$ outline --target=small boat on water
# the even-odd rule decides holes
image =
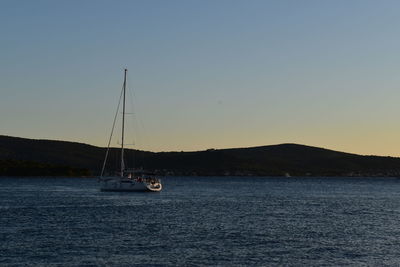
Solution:
[[[104,177],[101,178],[101,186],[100,190],[107,192],[133,192],[135,191],[140,192],[153,191],[157,192],[162,190],[162,185],[160,179],[156,178],[155,174],[146,172],[134,171],[133,172],[125,171],[124,176]]]
[[[157,192],[162,190],[161,180],[153,173],[141,170],[129,169],[125,168],[124,159],[124,144],[125,122],[125,104],[127,73],[127,68],[124,71],[124,77],[123,88],[121,94],[122,100],[122,121],[121,144],[120,169],[114,176],[102,176],[104,174],[110,148],[111,141],[114,130],[115,123],[119,109],[120,103],[118,104],[117,113],[114,118],[113,125],[103,165],[99,179],[101,191],[114,192]]]

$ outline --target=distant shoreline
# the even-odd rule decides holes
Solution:
[[[223,149],[210,149],[201,151],[183,152],[152,152],[129,149],[125,149],[125,162],[127,167],[137,166],[161,176],[220,177],[341,177],[400,177],[400,158],[376,156],[365,156],[337,151],[316,147],[286,143],[288,144],[271,145],[255,147]],[[47,140],[38,140],[0,135],[0,176],[41,177],[96,177],[102,168],[106,149],[85,144],[72,142]],[[119,162],[120,152],[118,148],[110,148],[104,173],[113,173],[120,168]]]
[[[189,176],[191,175],[183,176],[173,176],[169,175],[167,176],[159,176],[162,178],[197,178],[215,178],[217,179],[226,178],[245,179],[250,178],[281,179],[288,179],[286,180],[295,179],[311,179],[315,178],[326,179],[344,178],[353,179],[366,179],[364,178],[373,179],[389,178],[394,179],[400,179],[400,176],[293,176],[289,177],[283,176],[213,176],[215,175],[209,176]],[[17,179],[20,178],[27,179],[25,178],[34,179],[92,179],[98,179],[100,176],[0,176],[0,179],[9,178],[13,178]]]

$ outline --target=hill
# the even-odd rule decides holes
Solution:
[[[152,152],[136,150],[126,150],[126,164],[155,171],[161,174],[180,175],[246,175],[269,176],[282,176],[288,173],[293,176],[400,176],[400,158],[373,156],[364,156],[297,144],[281,144],[275,145],[245,148],[221,149],[211,149],[203,151],[189,152]],[[102,165],[105,152],[104,148],[73,142],[46,140],[37,140],[6,136],[0,136],[0,175],[67,175],[72,176],[79,175],[98,175]],[[110,152],[108,163],[106,167],[108,173],[118,168],[120,151],[114,147]]]

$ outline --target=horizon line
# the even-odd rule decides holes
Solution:
[[[241,149],[258,148],[263,147],[274,146],[289,145],[293,145],[302,146],[320,149],[336,152],[349,154],[361,156],[384,157],[395,158],[400,158],[396,156],[382,155],[364,154],[359,154],[351,152],[341,151],[324,147],[314,146],[310,145],[287,142],[288,143],[271,144],[267,145],[263,145],[243,147],[238,147],[216,148],[209,148],[201,150],[185,150],[158,151],[154,151],[131,148],[125,148],[123,149],[141,151],[155,153],[177,153],[184,152],[188,153],[193,152],[199,152],[213,150],[220,150]],[[38,138],[25,137],[8,135],[4,134],[0,134],[0,137],[6,137],[10,138],[23,139],[39,141],[47,141],[64,142],[81,144],[101,148],[107,148],[107,146],[100,146],[82,142],[77,141],[63,140],[56,139]],[[117,149],[120,147],[111,146],[109,147],[113,149]]]

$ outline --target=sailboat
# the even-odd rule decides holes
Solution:
[[[103,165],[99,179],[101,191],[122,192],[146,192],[144,191],[154,192],[161,191],[162,187],[161,180],[153,173],[145,171],[125,168],[124,159],[124,145],[125,123],[125,99],[126,93],[127,73],[127,69],[124,69],[124,76],[123,89],[121,93],[123,98],[122,105],[122,124],[120,156],[120,169],[112,176],[104,176],[105,169],[110,147],[112,136],[114,129],[115,123],[119,109],[120,103],[118,105],[117,112],[114,118],[114,122],[109,140]]]

